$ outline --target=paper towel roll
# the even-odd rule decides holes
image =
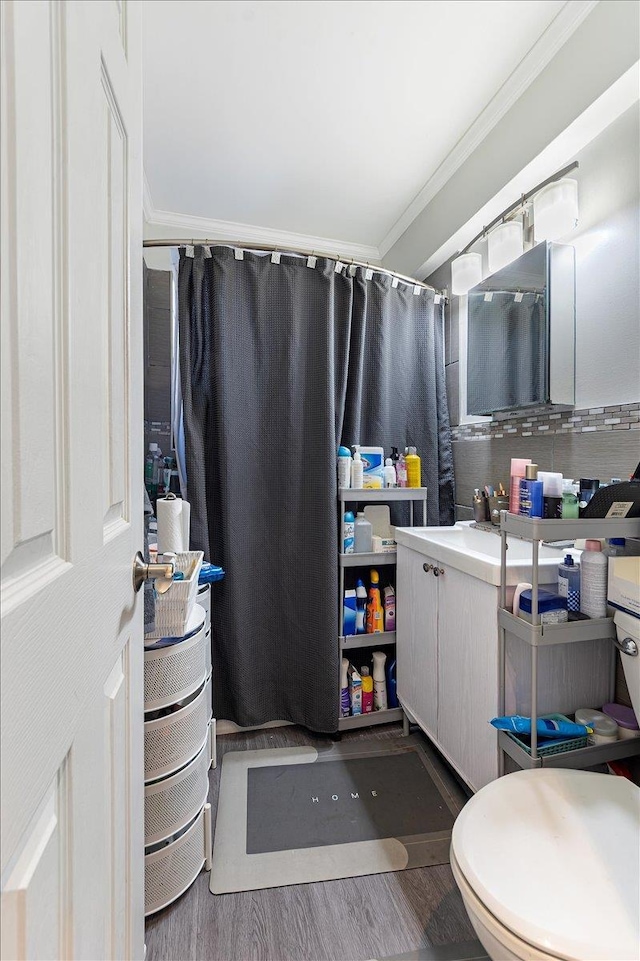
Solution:
[[[183,508],[182,501],[170,493],[166,498],[158,498],[156,506],[158,529],[158,553],[173,552],[178,553],[186,549],[183,545],[183,519],[182,512]]]
[[[182,502],[182,510],[181,514],[182,520],[182,535],[183,551],[190,551],[190,503],[183,499]]]

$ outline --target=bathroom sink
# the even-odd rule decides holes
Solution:
[[[457,569],[496,586],[500,584],[500,563],[501,539],[497,527],[495,533],[470,526],[473,522],[459,522],[450,527],[429,527],[395,528],[395,536],[397,543]],[[513,585],[523,581],[530,581],[532,546],[531,542],[508,536],[507,541],[507,585]],[[558,565],[562,562],[566,550],[541,545],[539,549],[539,581],[547,584],[555,582]]]

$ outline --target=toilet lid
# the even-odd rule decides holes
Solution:
[[[462,872],[485,907],[519,938],[560,959],[587,961],[638,961],[640,940],[640,789],[626,778],[573,770],[536,769],[510,774],[487,785],[466,804],[453,827],[452,850]]]

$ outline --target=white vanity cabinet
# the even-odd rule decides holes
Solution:
[[[497,589],[440,561],[398,544],[397,609],[396,637],[397,645],[397,687],[399,700],[407,713],[414,719],[473,790],[477,790],[498,776],[498,754],[495,732],[487,722],[496,715],[498,702]]]
[[[519,631],[505,630],[504,711],[501,707],[500,635],[498,621],[500,606],[500,536],[459,523],[449,528],[396,528],[397,552],[397,693],[403,709],[420,726],[474,792],[498,776],[500,755],[496,733],[489,720],[502,713],[530,716],[532,675],[530,648],[521,636],[524,622],[515,623]],[[538,713],[572,713],[579,707],[605,704],[613,695],[614,647],[607,632],[601,637],[590,632],[589,639],[575,644],[550,644],[540,649],[536,664]],[[509,538],[504,600],[509,606],[516,583],[531,580],[531,545]],[[563,554],[562,550],[540,546],[539,585],[553,589]]]

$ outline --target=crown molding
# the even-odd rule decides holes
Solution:
[[[218,220],[156,209],[153,204],[147,180],[145,175],[143,204],[145,221],[151,226],[160,226],[174,228],[178,236],[184,236],[185,241],[201,235],[203,240],[234,242],[245,247],[253,243],[285,249],[298,248],[313,253],[327,255],[335,259],[363,261],[367,263],[379,264],[381,259],[378,247],[334,239],[230,221]]]
[[[463,164],[553,58],[571,35],[597,5],[598,0],[567,0],[565,5],[518,65],[486,107],[476,119],[379,244],[380,254],[383,258],[416,218]]]

